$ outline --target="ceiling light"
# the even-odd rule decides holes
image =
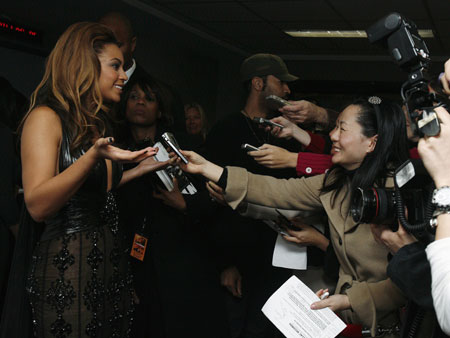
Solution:
[[[295,31],[292,30],[284,32],[293,37],[312,38],[367,38],[367,33],[363,30],[301,30]],[[434,36],[432,30],[428,29],[421,29],[423,30],[418,30],[419,34],[422,38],[433,38]]]

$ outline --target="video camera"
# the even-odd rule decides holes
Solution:
[[[419,34],[415,24],[398,13],[391,13],[367,29],[367,35],[370,43],[378,43],[388,50],[400,68],[408,73],[408,78],[401,88],[401,96],[409,114],[412,129],[415,135],[422,137],[439,135],[440,130],[439,120],[433,109],[437,106],[443,106],[444,104],[436,93],[428,89],[432,77],[428,73],[431,60],[427,46]],[[361,223],[392,224],[394,229],[397,218],[407,231],[419,236],[427,237],[424,230],[430,230],[430,221],[433,215],[434,209],[432,202],[433,183],[420,160],[409,160],[395,170],[394,181],[395,185],[393,189],[371,187],[364,190],[360,188],[354,195],[351,206],[351,213],[354,220]],[[405,214],[405,205],[408,211],[408,218]]]

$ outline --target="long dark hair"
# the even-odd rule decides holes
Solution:
[[[359,114],[356,121],[362,126],[362,134],[367,137],[378,136],[374,150],[366,155],[360,166],[354,172],[349,172],[339,165],[334,165],[326,174],[323,182],[322,193],[335,191],[332,202],[334,204],[336,197],[345,185],[350,182],[350,191],[352,196],[358,187],[365,189],[375,184],[378,186],[384,186],[386,178],[393,175],[395,168],[408,159],[408,148],[405,117],[401,107],[397,104],[383,99],[379,102],[373,96],[370,101],[379,103],[370,103],[368,99],[358,99],[350,104],[359,107]]]

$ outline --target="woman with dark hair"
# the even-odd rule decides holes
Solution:
[[[229,167],[225,169],[215,165],[192,152],[184,152],[190,161],[188,165],[181,164],[186,171],[203,174],[207,178],[219,183],[225,190],[224,196],[231,208],[237,208],[242,202],[246,202],[286,209],[296,209],[308,211],[324,209],[327,214],[330,231],[330,240],[335,250],[340,265],[339,278],[334,296],[312,304],[310,308],[317,309],[328,307],[338,312],[347,323],[359,324],[371,330],[371,335],[375,336],[378,330],[386,330],[385,337],[398,337],[397,326],[399,322],[398,310],[405,302],[404,296],[386,275],[388,250],[374,240],[369,225],[355,223],[350,214],[350,203],[353,195],[359,187],[364,189],[373,185],[388,186],[394,169],[406,159],[408,155],[404,114],[399,106],[382,101],[377,97],[372,97],[367,100],[357,100],[342,111],[336,122],[336,126],[330,133],[332,144],[332,161],[334,165],[327,174],[307,178],[284,180],[248,173],[245,169]]]
[[[21,151],[23,170],[23,186],[26,207],[33,220],[44,224],[44,229],[34,250],[27,287],[33,315],[35,337],[124,337],[128,335],[132,317],[131,277],[123,250],[113,189],[136,175],[136,170],[122,174],[120,162],[141,162],[140,167],[146,167],[143,160],[156,153],[152,147],[136,152],[126,151],[112,145],[115,140],[110,135],[109,105],[119,101],[126,76],[123,70],[123,57],[113,33],[105,26],[95,23],[82,22],[71,25],[60,37],[48,58],[44,77],[32,95],[30,107],[21,125]],[[19,235],[22,241],[29,241],[24,232],[33,222],[24,225],[24,217]],[[17,246],[17,258],[27,249]],[[18,316],[20,320],[26,325],[27,318]],[[12,325],[3,321],[2,325]],[[15,337],[17,332],[9,332]]]
[[[226,337],[227,329],[221,299],[221,291],[218,281],[218,277],[204,243],[208,243],[194,213],[207,215],[213,208],[193,200],[199,195],[184,195],[175,179],[173,191],[168,191],[155,175],[146,175],[120,188],[118,192],[118,202],[121,212],[121,220],[128,233],[128,242],[131,247],[136,234],[147,239],[147,247],[143,255],[130,257],[135,281],[134,287],[138,301],[132,333],[133,337],[172,338],[195,338]],[[166,109],[167,103],[158,83],[150,77],[131,78],[123,94],[119,116],[123,130],[120,131],[122,145],[129,150],[138,150],[162,141],[161,134],[171,131],[171,114]],[[212,203],[208,197],[206,203]]]

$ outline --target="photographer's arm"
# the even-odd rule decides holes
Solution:
[[[429,245],[426,250],[427,256],[431,266],[432,284],[432,293],[436,314],[440,325],[442,329],[446,334],[450,334],[450,266],[448,258],[450,254],[450,215],[445,213],[437,216],[437,225],[435,241]],[[420,139],[418,149],[421,157],[427,170],[433,179],[437,188],[445,186],[450,186],[450,176],[448,170],[450,166],[450,117],[447,111],[440,107],[435,110],[441,122],[441,133],[436,137],[428,137]]]

